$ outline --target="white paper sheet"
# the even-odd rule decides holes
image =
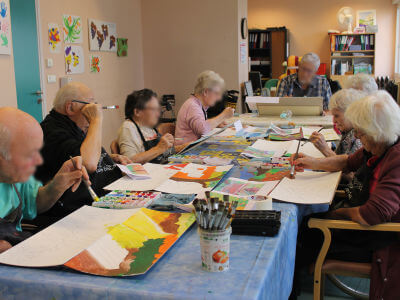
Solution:
[[[337,134],[333,128],[328,128],[330,129],[324,129],[320,132],[324,137],[326,141],[332,141],[339,140],[340,138],[338,134]]]
[[[284,178],[269,195],[273,198],[282,201],[300,204],[328,204],[332,201],[341,176],[341,172],[321,172],[305,171],[296,173],[295,179]]]
[[[303,136],[305,139],[309,139],[313,132],[317,132],[322,129],[322,127],[316,126],[303,126],[302,128],[303,132]]]
[[[18,266],[35,267],[44,267],[61,265],[65,263],[73,257],[88,247],[107,232],[107,228],[120,223],[128,218],[135,213],[138,209],[115,210],[99,208],[87,206],[84,206],[71,214],[28,239],[22,242],[0,255],[0,263]]]
[[[263,187],[256,193],[256,197],[267,197],[268,195],[275,187],[279,182],[279,180],[275,181],[266,181]]]
[[[324,155],[310,142],[301,141],[300,144],[299,153],[301,153],[305,154],[309,156],[320,158],[324,157]],[[287,150],[287,153],[291,153],[292,154],[296,153],[298,142],[299,141],[295,140],[289,142],[291,143]],[[332,143],[328,143],[329,147],[331,144]]]
[[[150,175],[150,179],[133,180],[129,176],[125,176],[115,181],[104,188],[104,189],[109,190],[117,190],[140,191],[144,191],[153,190],[164,182],[175,173],[177,172],[176,170],[166,169],[163,165],[148,163],[143,166]]]
[[[274,104],[278,104],[279,102],[279,97],[270,97],[252,96],[251,97],[247,96],[245,101],[248,105],[250,110],[254,111],[257,110],[257,103]]]
[[[251,146],[254,148],[258,150],[265,151],[274,151],[274,157],[281,157],[287,150],[292,144],[293,141],[267,141],[263,139],[259,139]]]

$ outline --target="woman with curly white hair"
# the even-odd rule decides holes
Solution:
[[[349,207],[343,207],[318,215],[310,215],[317,218],[351,220],[366,226],[389,222],[400,223],[400,108],[391,96],[386,91],[378,91],[351,104],[346,111],[345,116],[352,124],[356,137],[360,139],[363,147],[352,155],[339,155],[323,158],[315,158],[300,154],[296,160],[292,157],[292,162],[298,171],[305,169],[332,171],[361,171],[362,177],[362,188]],[[400,299],[400,241],[398,235],[385,232],[340,230],[333,232],[332,243],[327,258],[345,260],[356,262],[372,262],[370,299]],[[315,260],[322,244],[323,237],[319,230],[307,228],[303,223],[299,237],[299,244],[296,261],[299,267]]]

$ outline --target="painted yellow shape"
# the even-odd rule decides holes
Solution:
[[[180,236],[194,223],[195,219],[195,215],[192,213],[183,213],[178,220],[179,221],[175,224],[179,225],[178,230],[178,236]]]
[[[160,226],[156,223],[150,218],[141,210],[140,210],[130,217],[130,218],[123,222],[123,224],[127,226],[141,234],[145,236],[149,239],[153,239],[165,237],[165,236],[170,235],[169,234],[163,231]]]
[[[118,225],[112,227],[108,230],[108,234],[110,234],[115,241],[123,248],[127,249],[134,248],[139,248],[143,246],[143,244],[147,239],[144,235],[137,232],[122,224],[118,224]]]

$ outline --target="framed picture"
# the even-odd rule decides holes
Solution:
[[[358,10],[357,13],[356,26],[359,27],[367,27],[367,25],[376,25],[376,10]]]

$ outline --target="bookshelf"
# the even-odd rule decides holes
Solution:
[[[287,59],[288,51],[288,33],[286,27],[276,27],[278,28],[255,29],[248,29],[250,67],[250,71],[259,71],[263,82],[273,78],[277,78],[283,73],[282,63]]]
[[[354,33],[352,34],[329,34],[330,50],[330,76],[332,80],[342,80],[347,76],[353,75],[357,73],[366,73],[374,76],[375,70],[375,41],[376,43],[375,33]]]

